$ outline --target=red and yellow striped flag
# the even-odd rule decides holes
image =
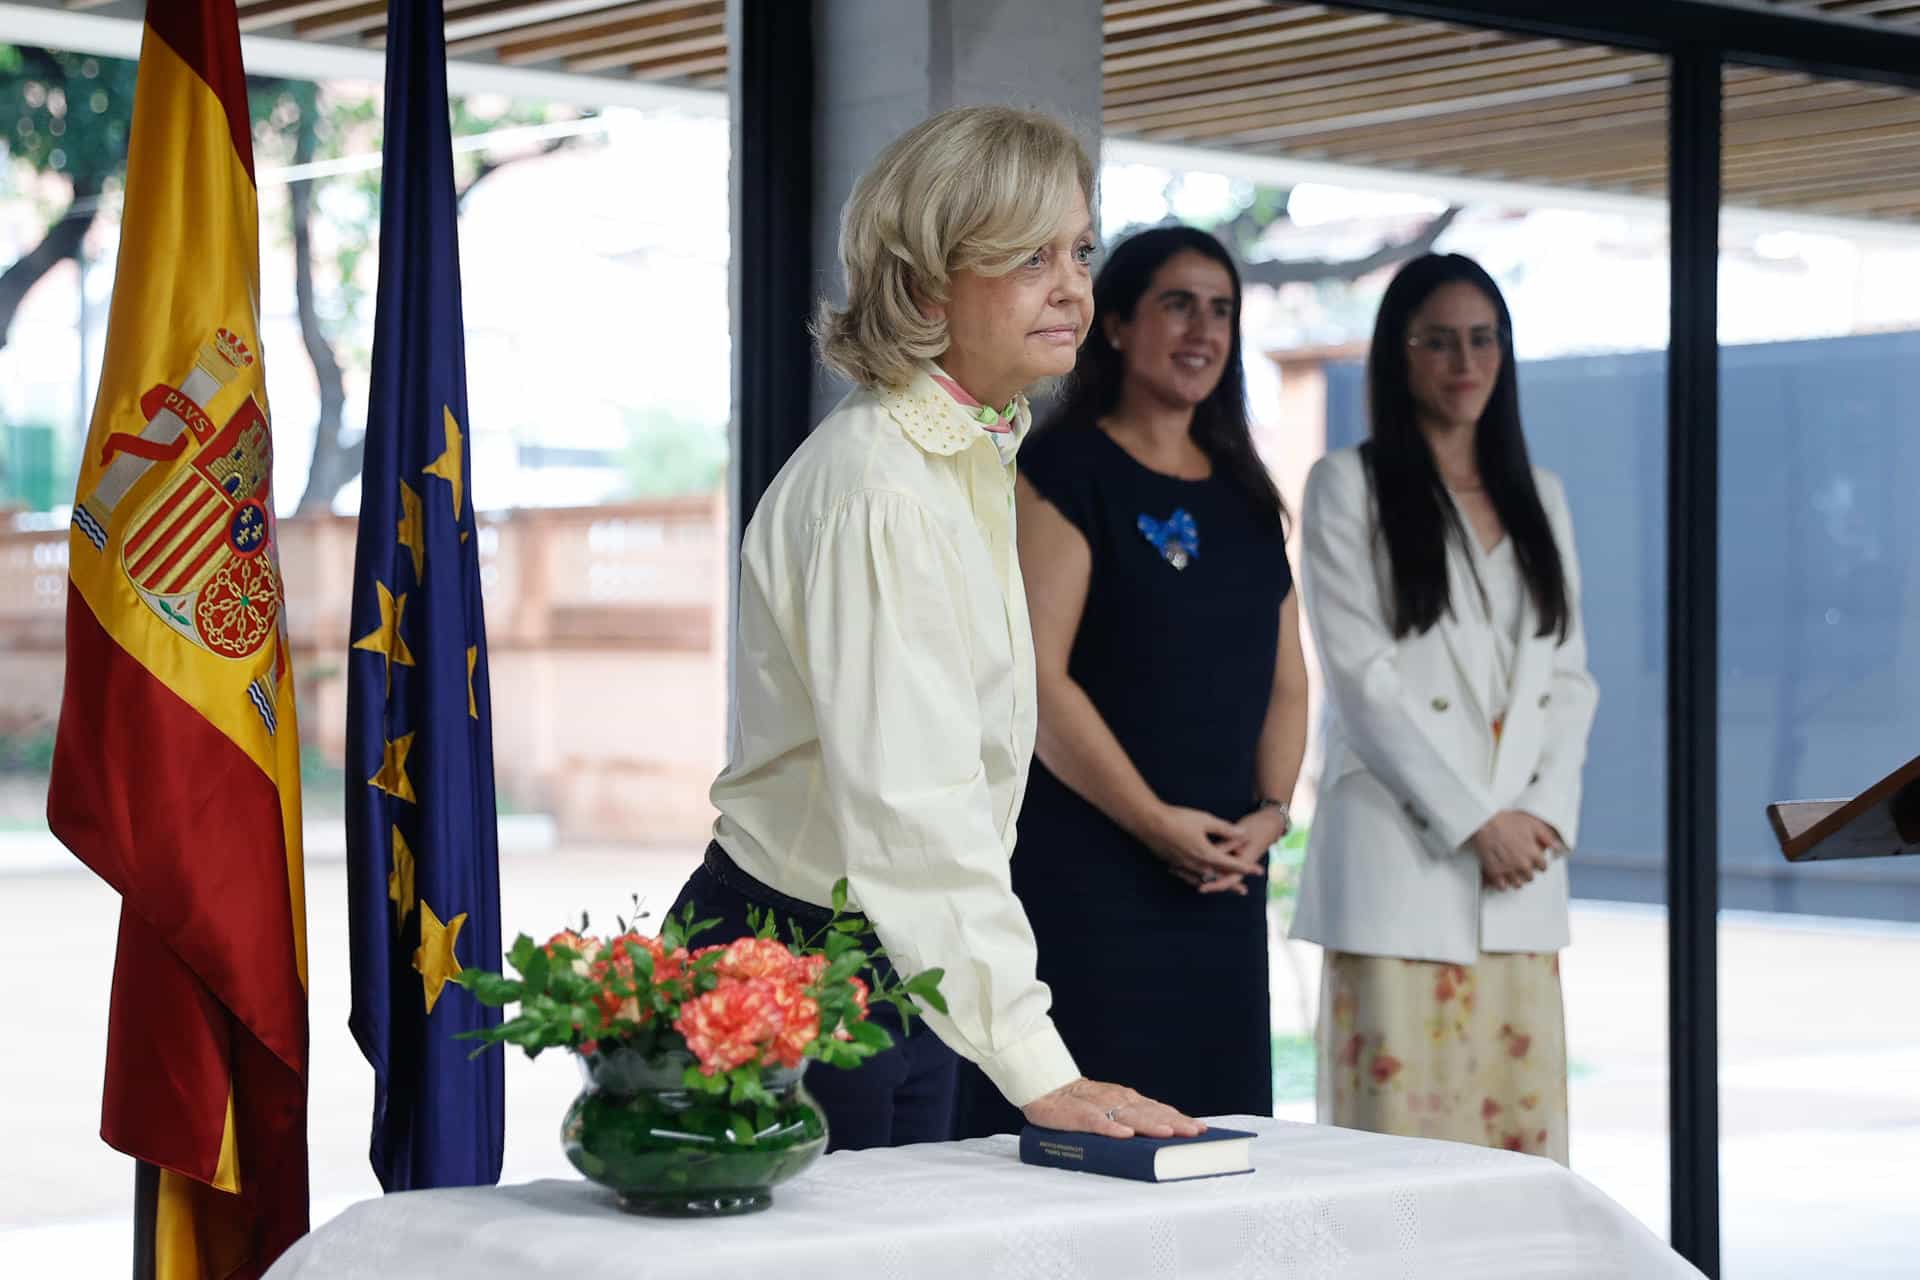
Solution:
[[[161,1168],[155,1248],[158,1277],[256,1277],[307,1228],[306,1081],[308,1038],[297,728],[271,494],[272,449],[259,341],[258,215],[247,104],[234,0],[172,0],[148,5],[130,141],[121,242],[102,374],[70,529],[66,681],[49,806],[51,829],[123,898],[110,1016],[102,1136],[111,1146]]]

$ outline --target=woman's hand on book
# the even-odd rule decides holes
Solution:
[[[1125,1086],[1082,1078],[1031,1101],[1022,1110],[1028,1122],[1041,1127],[1121,1138],[1139,1135],[1151,1137],[1194,1136],[1205,1131],[1206,1125],[1169,1106],[1147,1098]]]

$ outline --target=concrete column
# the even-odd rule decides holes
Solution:
[[[1100,0],[813,0],[815,81],[813,268],[817,296],[843,297],[837,250],[839,215],[855,181],[888,142],[930,115],[960,105],[999,104],[1046,111],[1073,126],[1097,164],[1100,138],[1102,28]],[[816,369],[812,416],[822,417],[845,391],[844,384]]]

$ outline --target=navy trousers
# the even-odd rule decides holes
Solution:
[[[869,1019],[893,1035],[893,1047],[868,1059],[857,1069],[839,1069],[809,1061],[804,1084],[826,1114],[830,1151],[896,1146],[929,1141],[946,1141],[953,1137],[958,1056],[920,1021],[904,1036],[899,1016],[891,1005],[875,1004]],[[670,909],[677,918],[688,904],[694,905],[697,919],[718,919],[720,925],[697,936],[694,946],[724,943],[752,934],[746,919],[749,908],[774,911],[780,918],[778,938],[787,940],[789,918],[810,936],[830,919],[829,910],[783,895],[745,874],[716,844],[709,847],[704,864],[693,873]],[[862,941],[870,948],[879,945],[871,935]],[[881,960],[881,973],[891,974]]]

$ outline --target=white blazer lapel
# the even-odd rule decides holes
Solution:
[[[1509,693],[1508,717],[1496,749],[1494,772],[1495,793],[1503,796],[1520,794],[1528,784],[1528,773],[1534,767],[1543,717],[1537,702],[1539,694],[1546,691],[1551,677],[1553,651],[1558,641],[1557,634],[1537,635],[1540,619],[1529,592],[1522,591],[1521,630],[1518,637]]]
[[[1491,686],[1493,661],[1492,641],[1479,585],[1468,557],[1471,553],[1450,535],[1447,539],[1447,561],[1450,607],[1442,612],[1438,627],[1462,678],[1462,684],[1472,694],[1484,723],[1490,724],[1495,700]]]

